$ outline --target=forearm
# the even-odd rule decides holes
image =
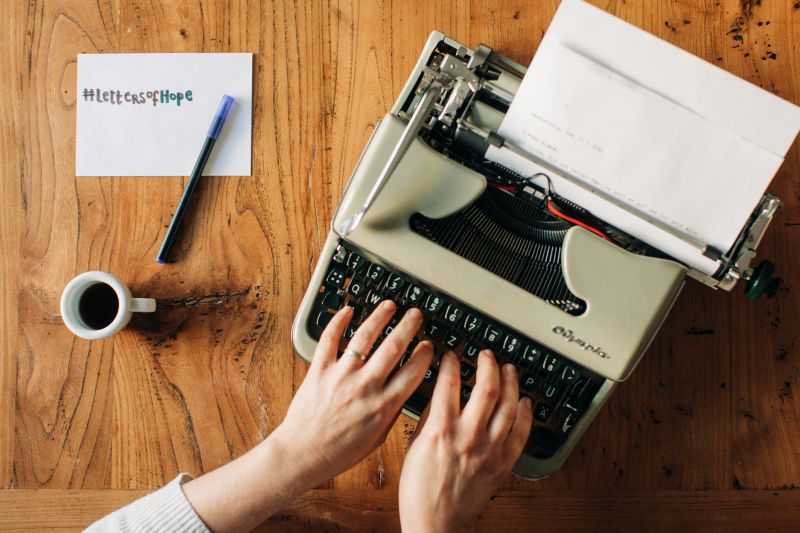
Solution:
[[[226,465],[187,483],[183,487],[185,495],[204,522],[213,532],[250,531],[318,482],[311,460],[304,454],[300,454],[281,438],[280,431],[276,430],[272,435],[246,454]]]

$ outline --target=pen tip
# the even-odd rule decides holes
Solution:
[[[161,264],[165,264],[166,262],[166,261],[160,258],[157,258],[156,261],[156,263]]]

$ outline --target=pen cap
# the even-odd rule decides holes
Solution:
[[[219,136],[220,132],[234,102],[234,99],[228,95],[223,95],[223,96],[217,111],[209,129],[207,136],[216,140]]]

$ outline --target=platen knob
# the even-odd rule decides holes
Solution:
[[[780,280],[772,276],[776,267],[772,262],[764,260],[753,271],[748,281],[745,292],[747,299],[755,300],[765,294],[772,295],[777,290]]]

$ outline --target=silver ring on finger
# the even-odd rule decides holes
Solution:
[[[366,362],[368,356],[356,350],[351,348],[346,348],[343,353],[343,356],[347,356],[347,355],[355,357],[363,362]]]

